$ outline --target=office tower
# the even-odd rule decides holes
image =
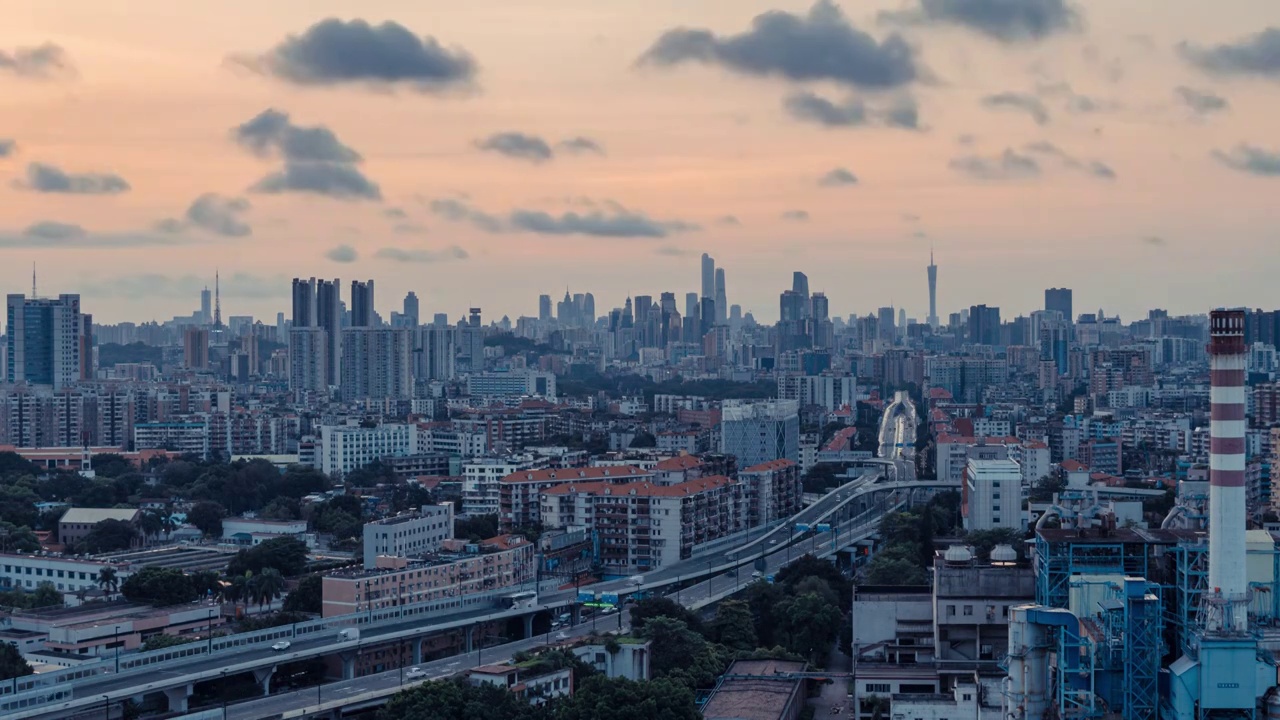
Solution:
[[[590,328],[595,326],[596,322],[595,300],[593,294],[588,292],[584,296],[581,314],[582,326]]]
[[[314,392],[327,390],[329,385],[326,374],[329,363],[328,353],[330,347],[327,333],[323,328],[304,326],[291,328],[289,335],[289,388],[295,392]]]
[[[250,323],[241,337],[241,353],[246,357],[247,369],[246,378],[259,375],[261,366],[258,337],[260,333],[261,323]]]
[[[793,286],[792,291],[803,297],[802,318],[808,318],[811,314],[811,309],[809,305],[809,301],[810,295],[808,279],[806,274],[796,270],[793,274]]]
[[[723,268],[717,268],[715,274],[715,299],[717,314],[717,324],[726,324],[728,310],[725,272]]]
[[[743,319],[741,305],[735,304],[730,307],[729,318],[728,318],[730,326],[735,328],[739,326]]]
[[[670,292],[663,292],[660,296],[660,312],[670,315],[678,312],[675,293]]]
[[[220,300],[220,273],[216,271],[215,276],[214,301],[214,312],[213,325],[214,329],[221,329],[222,327]]]
[[[653,300],[651,296],[645,295],[639,295],[634,298],[633,310],[635,325],[638,327],[644,327],[648,322],[650,314],[653,310]]]
[[[294,278],[292,285],[292,324],[294,328],[313,327],[316,321],[314,308],[315,304],[316,282],[315,278],[308,279]]]
[[[412,396],[412,368],[413,336],[409,328],[383,328],[360,326],[343,329],[341,397],[346,401],[396,399],[406,399]]]
[[[5,373],[5,382],[49,386],[56,390],[72,386],[80,379],[82,374],[83,326],[80,311],[80,297],[76,294],[64,294],[56,298],[27,298],[21,294],[9,294],[7,301],[7,337]]]
[[[1072,313],[1073,297],[1073,293],[1071,289],[1067,288],[1050,288],[1045,290],[1044,310],[1058,311],[1068,323],[1073,323],[1075,319]]]
[[[788,290],[780,294],[780,322],[800,322],[804,318],[806,311],[804,306],[807,304],[807,297],[800,294],[793,290]]]
[[[798,463],[799,451],[799,402],[795,400],[777,400],[757,402],[734,400],[725,400],[722,408],[721,453],[735,455],[739,468],[747,468],[763,463],[781,459],[788,459]]]
[[[998,307],[989,307],[985,305],[970,306],[968,316],[968,327],[969,343],[995,346],[1000,344],[1000,334],[1001,328],[1000,311]]]
[[[704,253],[701,259],[701,298],[715,298],[715,261],[708,254]]]
[[[184,366],[189,369],[204,370],[209,367],[209,329],[198,327],[188,327],[184,334]]]
[[[481,372],[484,368],[484,331],[481,318],[481,308],[474,307],[469,309],[469,314],[467,320],[458,328],[458,357],[467,360],[467,369],[473,372]]]
[[[212,320],[212,293],[206,286],[201,292],[201,303],[200,322],[203,324],[209,324]]]
[[[447,313],[435,313],[433,316],[433,325],[438,326],[446,326],[450,325]]]
[[[699,339],[706,336],[711,331],[715,324],[716,312],[716,307],[714,298],[704,297],[701,301],[699,317],[700,318],[699,335]]]
[[[936,331],[939,325],[937,313],[937,267],[934,261],[933,253],[931,248],[930,259],[930,263],[927,269],[929,294],[929,315],[927,321],[931,328]]]
[[[324,359],[324,376],[326,385],[337,386],[340,381],[342,310],[340,295],[341,280],[335,278],[333,281],[319,280],[315,281],[314,315],[312,325],[321,329],[325,332],[326,349]]]
[[[899,307],[896,328],[896,333],[899,338],[905,338],[907,329],[907,319],[905,309]]]
[[[1029,325],[1029,333],[1031,340],[1039,349],[1040,360],[1053,362],[1057,373],[1062,376],[1069,371],[1070,327],[1057,311],[1037,311],[1032,313]]]
[[[686,293],[686,308],[682,322],[682,341],[686,343],[695,342],[699,340],[698,335],[700,328],[700,308],[699,295],[696,293]]]
[[[816,292],[811,297],[812,316],[815,321],[824,321],[829,320],[829,303],[827,298],[823,292]]]
[[[403,302],[403,309],[404,323],[410,327],[415,327],[419,325],[420,309],[419,299],[414,292],[410,291],[407,294]]]
[[[878,309],[877,314],[877,331],[879,339],[892,343],[896,337],[894,308],[890,307],[883,307]]]
[[[350,326],[355,327],[375,327],[374,316],[374,281],[370,280],[366,282],[352,280],[350,300],[352,316]]]
[[[79,334],[80,348],[80,380],[85,381],[94,379],[96,374],[96,360],[94,349],[93,315],[86,313],[80,313],[81,329]]]
[[[563,299],[557,306],[557,318],[560,324],[567,327],[572,326],[574,318],[574,310],[575,310],[571,296],[567,289]]]
[[[552,320],[553,318],[552,299],[550,295],[544,294],[539,296],[539,312],[538,316],[540,321],[545,322]]]

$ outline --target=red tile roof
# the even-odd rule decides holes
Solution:
[[[730,478],[723,476],[708,476],[666,486],[644,481],[616,485],[602,482],[574,483],[550,488],[543,492],[546,495],[591,494],[601,496],[673,497],[679,497],[693,495],[734,483]]]
[[[657,463],[654,468],[657,471],[676,471],[692,469],[703,466],[703,461],[696,456],[690,455],[681,455],[676,457],[668,458]]]
[[[1074,459],[1069,459],[1063,461],[1060,465],[1063,470],[1067,472],[1075,472],[1088,471],[1089,467]]]
[[[631,466],[606,466],[579,468],[526,470],[513,473],[500,479],[499,483],[525,483],[584,481],[604,480],[605,479],[620,480],[652,477],[650,472]]]
[[[790,459],[783,458],[765,462],[752,466],[740,471],[741,472],[767,472],[792,467],[798,464]]]

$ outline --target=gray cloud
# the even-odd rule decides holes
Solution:
[[[1048,110],[1040,99],[1034,95],[1016,92],[1004,92],[990,95],[981,98],[981,104],[985,107],[991,109],[1010,109],[1028,113],[1037,124],[1044,125],[1050,121],[1050,116]]]
[[[671,66],[688,62],[718,65],[731,71],[754,76],[777,76],[796,81],[828,80],[856,88],[883,89],[904,86],[918,79],[920,72],[912,48],[900,35],[892,34],[881,41],[851,25],[832,0],[818,0],[804,16],[780,11],[769,11],[754,18],[751,29],[737,35],[719,36],[706,29],[677,28],[664,33],[640,59],[640,64]]]
[[[1163,237],[1157,236],[1146,236],[1141,238],[1141,242],[1148,245],[1156,247],[1163,247],[1167,245],[1167,241]]]
[[[1178,44],[1178,50],[1184,59],[1208,73],[1219,75],[1253,75],[1280,79],[1280,28],[1270,27],[1234,42],[1205,47],[1185,42]]]
[[[0,138],[0,158],[4,158],[10,156],[16,149],[16,143],[13,139]]]
[[[391,207],[393,208],[388,208],[382,211],[383,216],[390,219],[406,219],[408,216],[406,212],[401,208],[397,207]]]
[[[503,217],[473,208],[461,201],[453,199],[438,199],[431,202],[430,207],[434,213],[451,221],[468,223],[489,233],[528,232],[545,235],[576,235],[618,238],[662,238],[676,233],[700,230],[699,225],[679,220],[664,220],[654,219],[643,213],[630,210],[611,200],[600,204],[606,209],[594,209],[586,213],[568,212],[555,215],[542,211],[515,209]]]
[[[509,157],[539,163],[551,160],[554,155],[553,150],[547,142],[539,137],[517,132],[500,132],[474,142],[476,147],[482,150],[493,152]]]
[[[1042,83],[1037,86],[1037,93],[1043,97],[1061,98],[1063,107],[1067,111],[1074,114],[1089,114],[1115,111],[1120,108],[1120,104],[1112,101],[1102,100],[1089,96],[1077,93],[1068,82],[1055,82],[1053,83]]]
[[[681,258],[694,256],[694,252],[677,247],[668,245],[669,246],[662,246],[653,251],[658,255],[668,257],[677,257]]]
[[[288,113],[269,108],[231,131],[231,135],[236,142],[260,157],[278,157],[285,161],[284,168],[261,179],[250,188],[251,192],[274,194],[293,192],[308,193],[349,200],[382,200],[380,187],[355,166],[363,160],[359,153],[341,142],[331,130],[323,126],[301,126],[293,123]]]
[[[729,226],[740,226],[741,224],[740,220],[735,215],[725,215],[717,218],[716,223],[720,225]]]
[[[428,229],[425,225],[409,222],[397,223],[393,228],[393,231],[398,234],[413,235],[419,235],[428,233]]]
[[[278,194],[292,192],[312,193],[340,199],[359,200],[378,200],[382,198],[380,187],[365,176],[355,166],[345,164],[317,162],[309,163],[297,163],[289,162],[282,170],[268,175],[252,185],[249,191],[266,194]]]
[[[578,136],[561,141],[556,148],[572,154],[591,154],[604,155],[606,154],[603,146],[593,139],[583,136]]]
[[[48,79],[75,75],[75,68],[67,54],[59,45],[49,43],[34,47],[18,47],[12,53],[0,49],[0,73],[7,72],[23,78],[38,79]]]
[[[400,24],[389,21],[376,26],[359,19],[346,22],[336,18],[328,18],[313,25],[300,35],[291,35],[266,53],[256,58],[234,58],[240,63],[256,71],[296,85],[325,86],[348,84],[364,84],[378,86],[404,86],[420,92],[433,93],[471,85],[477,72],[476,62],[469,53],[459,48],[448,49],[431,36],[420,37]]]
[[[252,228],[240,217],[250,209],[248,201],[242,198],[229,198],[213,193],[206,193],[197,198],[187,210],[186,217],[194,226],[213,233],[228,237],[244,237],[252,234]]]
[[[151,273],[144,273],[104,279],[85,279],[77,283],[82,293],[93,296],[106,296],[130,298],[190,298],[210,284],[211,278],[204,276],[188,275],[176,277]],[[283,275],[259,276],[248,273],[223,273],[220,279],[220,294],[225,297],[256,299],[271,299],[289,296],[290,280]]]
[[[1243,143],[1228,151],[1214,150],[1212,156],[1222,164],[1237,171],[1264,177],[1275,177],[1280,176],[1280,151],[1273,152],[1247,143]]]
[[[789,210],[782,213],[780,217],[784,220],[795,222],[808,222],[811,217],[808,211],[802,210]]]
[[[187,228],[187,224],[182,221],[175,218],[166,218],[155,223],[154,228],[155,231],[167,234],[178,234],[184,232]]]
[[[54,221],[40,221],[18,232],[0,231],[0,248],[83,249],[112,249],[138,247],[175,245],[179,242],[173,237],[148,233],[117,232],[111,233],[92,233],[79,225]]]
[[[353,247],[347,244],[341,244],[329,250],[325,253],[325,257],[334,262],[345,264],[355,262],[358,258],[358,253]]]
[[[15,187],[41,193],[81,194],[90,195],[112,195],[126,192],[131,189],[130,184],[118,175],[111,173],[86,173],[76,174],[68,173],[54,166],[34,161],[27,166],[26,181],[15,181]]]
[[[272,108],[266,110],[233,130],[232,135],[236,142],[261,157],[277,156],[289,161],[355,163],[363,160],[358,153],[338,140],[335,134],[325,126],[300,126],[292,123],[289,114]]]
[[[1042,156],[1055,158],[1060,161],[1063,166],[1069,169],[1079,171],[1097,178],[1109,180],[1116,178],[1116,174],[1110,166],[1098,160],[1082,160],[1070,154],[1053,144],[1045,141],[1040,141],[1023,146],[1026,152],[1038,154]]]
[[[818,184],[824,187],[834,187],[854,185],[858,184],[859,180],[852,172],[842,166],[831,170],[825,174],[819,179]]]
[[[1185,86],[1180,86],[1174,91],[1189,109],[1199,115],[1207,115],[1217,112],[1226,111],[1230,108],[1228,100],[1211,92],[1198,90]]]
[[[419,249],[409,249],[390,247],[381,248],[375,253],[376,257],[396,262],[428,264],[469,259],[469,252],[455,244],[441,250]]]
[[[461,200],[445,198],[430,201],[429,206],[432,212],[448,220],[456,222],[466,222],[484,231],[493,233],[502,232],[503,224],[500,218],[473,208]]]
[[[879,16],[882,22],[905,24],[938,25],[955,25],[962,26],[1002,42],[1038,41],[1053,35],[1078,30],[1082,25],[1082,17],[1078,11],[1064,0],[918,0],[913,7],[899,11],[881,12]]]
[[[980,180],[1011,180],[1037,178],[1041,173],[1040,165],[1033,157],[1017,153],[1011,149],[1007,149],[999,156],[982,156],[972,155],[955,158],[948,165],[953,170]]]
[[[886,108],[870,108],[861,98],[851,97],[840,105],[810,91],[798,91],[784,98],[784,108],[793,118],[829,127],[885,126],[906,129],[919,129],[918,108],[913,97],[907,96],[897,98]]]

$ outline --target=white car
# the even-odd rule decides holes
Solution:
[[[270,648],[274,651],[282,651],[286,650],[291,647],[291,642],[287,640],[282,640],[273,644]]]
[[[569,636],[564,632],[559,632],[555,637],[556,640],[561,641],[565,641],[569,639]]]
[[[406,671],[405,675],[406,679],[411,680],[424,678],[428,675],[419,667],[412,667]]]

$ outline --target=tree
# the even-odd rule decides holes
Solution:
[[[455,520],[454,529],[454,537],[458,539],[477,541],[495,537],[498,533],[498,517],[495,513],[487,515],[480,515],[464,519]]]
[[[325,492],[330,486],[330,480],[324,473],[314,467],[294,464],[290,466],[280,478],[277,488],[277,495],[297,499],[313,493]]]
[[[644,598],[632,606],[630,614],[631,624],[634,632],[639,633],[643,631],[649,620],[659,617],[665,617],[681,621],[690,629],[701,634],[703,630],[701,620],[697,614],[668,598],[657,596]]]
[[[285,587],[285,580],[280,571],[272,567],[268,567],[255,577],[252,588],[254,597],[258,604],[260,612],[264,605],[269,604],[282,595]]]
[[[222,505],[215,502],[197,502],[187,513],[187,521],[198,528],[206,538],[217,538],[222,536],[222,521],[226,516],[226,512]]]
[[[575,684],[575,694],[554,708],[557,720],[695,720],[701,718],[691,690],[672,681],[659,679],[647,682],[636,682],[622,678],[614,679],[595,675]]]
[[[54,607],[58,607],[64,605],[63,593],[57,589],[52,582],[45,581],[38,584],[36,589],[31,598],[31,608]]]
[[[757,646],[757,640],[754,621],[749,604],[745,601],[726,599],[718,605],[715,616],[708,628],[713,639],[731,650],[747,652],[754,650]]]
[[[113,594],[118,591],[120,585],[117,572],[114,568],[108,567],[104,567],[100,569],[95,582],[104,593]]]
[[[150,637],[145,640],[141,648],[142,652],[161,649],[189,643],[195,640],[189,636],[185,637],[161,633]]]
[[[152,510],[148,510],[141,515],[139,523],[140,528],[144,536],[149,539],[158,536],[165,528],[165,519],[162,514]]]
[[[1018,531],[1007,528],[997,528],[995,529],[972,531],[965,534],[965,542],[973,546],[977,557],[983,559],[989,558],[991,550],[996,546],[1002,544],[1009,545],[1019,552],[1023,541],[1023,535]]]
[[[110,453],[103,453],[91,456],[91,466],[96,477],[115,478],[125,474],[134,472],[136,468],[130,461],[120,454]]]
[[[297,499],[286,497],[276,497],[267,504],[259,513],[261,517],[265,519],[287,521],[297,520],[301,518],[301,511],[300,504]]]
[[[24,458],[16,452],[8,451],[0,452],[0,477],[10,477],[28,475],[33,476],[37,474],[38,470],[34,464]]]
[[[781,622],[781,630],[787,641],[786,646],[788,650],[804,656],[817,663],[823,663],[841,626],[842,614],[839,608],[817,593],[809,593],[785,599],[776,609],[776,614]]]
[[[642,431],[634,436],[632,441],[629,446],[631,448],[652,448],[657,446],[656,437],[650,433]]]
[[[730,654],[725,648],[708,642],[703,636],[692,630],[682,621],[663,616],[649,619],[640,635],[651,640],[651,673],[654,678],[668,678],[692,690],[710,687],[727,666],[730,660]]]
[[[77,546],[80,551],[90,554],[96,554],[119,551],[131,548],[138,537],[137,528],[130,522],[113,519],[107,519],[99,522],[91,528],[89,532]]]
[[[8,522],[0,521],[0,552],[10,552],[33,553],[39,551],[41,547],[37,538],[30,528],[26,526],[18,526]]]
[[[126,599],[132,602],[145,602],[157,607],[188,603],[197,599],[200,594],[188,576],[180,570],[155,566],[148,566],[128,578],[120,588]]]
[[[285,598],[283,606],[284,611],[320,614],[322,610],[322,577],[318,575],[309,575],[301,579],[298,584]]]
[[[306,568],[308,550],[306,544],[292,537],[279,537],[265,541],[254,547],[240,550],[228,565],[227,574],[234,577],[249,572],[258,574],[267,568],[275,568],[284,576],[291,577],[302,574]]]
[[[1052,475],[1045,475],[1035,481],[1028,494],[1029,500],[1033,502],[1051,502],[1054,494],[1062,491],[1068,486],[1065,477],[1056,477]]]
[[[551,707],[530,705],[506,688],[488,684],[472,687],[459,679],[423,683],[408,691],[396,694],[378,714],[379,720],[550,720],[552,716]]]
[[[0,642],[0,680],[4,680],[31,675],[34,671],[21,654],[16,646],[7,642]]]
[[[917,565],[913,561],[887,555],[882,552],[874,557],[868,566],[865,577],[868,585],[926,585],[927,581],[925,570]]]

